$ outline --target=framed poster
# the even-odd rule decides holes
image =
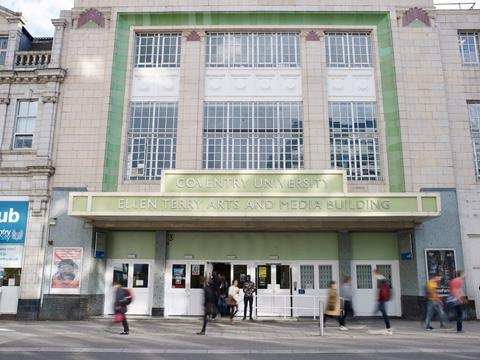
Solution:
[[[449,282],[455,277],[456,269],[456,264],[455,249],[426,249],[425,252],[426,259],[427,277],[429,279],[433,276],[438,274],[441,277],[439,289],[439,295],[448,295],[449,292],[448,289]]]
[[[80,293],[81,273],[81,269],[83,254],[83,248],[79,247],[54,247],[52,260],[51,283],[51,293],[76,294]]]
[[[172,288],[179,288],[184,289],[186,284],[186,265],[184,264],[174,264],[172,267]]]

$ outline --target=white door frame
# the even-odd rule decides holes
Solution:
[[[133,288],[133,265],[136,264],[149,264],[148,285],[147,306],[147,313],[143,315],[151,315],[153,299],[153,278],[154,260],[148,259],[107,259],[105,275],[105,291],[104,314],[113,314],[113,292],[112,288],[113,282],[113,264],[129,264],[128,283],[128,288],[132,289],[134,296],[134,301],[138,301],[138,297],[135,297],[135,288]]]

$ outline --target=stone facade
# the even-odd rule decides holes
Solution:
[[[118,192],[155,192],[160,190],[160,181],[126,181],[126,149],[129,103],[133,92],[133,67],[134,31],[181,31],[181,61],[178,78],[178,112],[176,169],[202,169],[203,133],[203,103],[206,91],[205,48],[205,32],[209,30],[271,30],[260,25],[134,27],[130,30],[127,44],[121,49],[116,41],[119,13],[138,13],[143,14],[167,12],[269,11],[367,12],[386,12],[391,32],[394,61],[391,68],[398,107],[399,129],[388,128],[384,119],[396,110],[386,101],[392,94],[384,90],[386,79],[379,69],[384,65],[377,47],[373,46],[373,81],[378,117],[381,177],[375,181],[350,181],[348,187],[351,192],[373,193],[393,191],[416,192],[424,190],[440,192],[445,208],[442,217],[412,228],[410,233],[415,239],[416,259],[400,261],[403,308],[410,308],[422,294],[425,277],[425,248],[450,248],[456,250],[457,266],[467,269],[467,295],[476,300],[477,313],[480,317],[479,268],[475,254],[480,248],[480,188],[474,165],[467,101],[480,100],[480,68],[462,66],[458,43],[458,30],[480,30],[480,14],[477,10],[463,11],[436,10],[431,0],[352,1],[347,3],[330,0],[246,0],[241,3],[231,0],[194,0],[182,1],[76,0],[73,9],[62,11],[60,19],[53,22],[56,28],[49,67],[28,73],[28,85],[16,83],[8,71],[13,68],[15,47],[21,40],[10,41],[4,68],[0,67],[0,120],[2,195],[28,195],[31,200],[31,217],[21,298],[27,300],[39,299],[41,290],[52,305],[59,299],[49,293],[51,247],[45,253],[45,240],[51,235],[55,245],[64,246],[81,243],[84,250],[84,268],[89,269],[80,293],[94,300],[81,299],[84,315],[97,312],[97,307],[88,305],[97,301],[103,290],[105,261],[94,259],[90,252],[94,230],[90,225],[68,218],[66,200],[70,190],[105,191],[105,175],[116,177]],[[284,24],[279,29],[293,29],[300,32],[301,71],[300,77],[304,116],[304,169],[325,169],[331,166],[328,121],[329,82],[324,33],[329,30],[348,29],[371,31],[374,44],[386,35],[373,26],[337,25],[314,26],[306,24],[291,26]],[[35,136],[35,151],[19,153],[10,149],[16,98],[39,97],[39,127]],[[17,39],[22,22],[19,14],[12,13],[4,19],[0,15],[0,31],[4,27],[11,39]],[[113,108],[111,96],[117,89],[114,77],[126,82],[123,107]],[[155,314],[163,314],[163,277],[155,278]],[[158,232],[155,267],[160,270],[164,265],[165,232]],[[114,68],[114,60],[126,48],[128,52],[126,73]],[[122,114],[122,128],[109,129],[109,117],[113,110]],[[113,174],[106,173],[113,155],[118,155],[119,160]],[[341,252],[342,267],[342,274],[348,274],[348,257]],[[345,248],[349,247],[347,233],[341,232],[338,237]],[[107,144],[113,141],[121,153],[111,154]],[[49,228],[48,212],[59,221]],[[404,163],[400,171],[390,166],[393,161]],[[119,140],[106,138],[111,132],[120,133]],[[50,209],[50,191],[53,186],[54,206]],[[401,135],[398,142],[390,141],[395,132]],[[401,159],[392,159],[391,154],[401,154]],[[46,307],[44,319],[52,312]],[[74,229],[75,239],[70,236],[70,229]],[[55,170],[53,184],[49,180]]]
[[[0,66],[0,198],[7,196],[11,199],[21,196],[29,198],[29,213],[26,240],[24,246],[23,263],[17,315],[19,319],[36,319],[38,314],[43,264],[48,230],[48,218],[50,198],[49,186],[55,168],[52,161],[54,130],[56,124],[58,99],[60,92],[60,85],[64,79],[66,73],[59,63],[63,32],[66,25],[65,20],[55,21],[55,39],[41,40],[50,44],[49,55],[38,62],[29,62],[27,66],[21,59],[27,58],[31,59],[41,53],[30,49],[36,43],[36,39],[32,37],[25,28],[25,22],[20,13],[14,13],[0,6],[0,34],[8,36],[8,46],[4,64]],[[33,136],[33,144],[31,148],[14,149],[13,143],[18,105],[20,100],[34,100],[38,103]]]

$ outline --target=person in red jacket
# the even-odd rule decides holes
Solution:
[[[463,290],[464,286],[464,280],[463,282],[464,275],[464,271],[460,270],[456,272],[456,277],[450,281],[449,286],[450,295],[452,299],[453,307],[455,311],[457,323],[457,332],[462,334],[463,330],[463,319],[464,313],[463,315],[465,305],[467,301],[465,294]]]
[[[393,335],[393,333],[390,324],[389,318],[387,312],[386,304],[390,299],[391,295],[390,284],[382,273],[377,269],[374,270],[374,275],[377,280],[377,311],[381,312],[386,328],[385,335]]]

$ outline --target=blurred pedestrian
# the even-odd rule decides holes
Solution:
[[[374,275],[377,280],[377,312],[379,311],[382,315],[383,319],[385,323],[386,331],[383,333],[386,335],[393,335],[393,332],[391,328],[389,318],[388,316],[386,302],[390,301],[391,295],[391,291],[389,283],[383,274],[377,269],[374,270]]]
[[[256,289],[255,284],[251,279],[250,275],[247,275],[246,280],[243,286],[244,296],[244,315],[243,320],[245,320],[247,315],[247,308],[249,304],[249,311],[249,320],[253,320],[252,316],[253,306],[253,297]]]
[[[464,271],[460,270],[456,272],[456,277],[450,282],[449,287],[450,294],[449,301],[453,308],[455,312],[457,325],[457,333],[463,333],[463,324],[464,308],[467,301],[465,294],[463,290],[464,284]]]
[[[204,294],[204,310],[203,323],[201,331],[196,334],[199,335],[205,335],[209,316],[215,316],[217,312],[217,308],[216,307],[218,299],[215,291],[215,287],[211,279],[207,284],[203,277],[200,282],[203,284]]]
[[[229,287],[228,292],[228,297],[226,301],[230,311],[230,322],[233,326],[235,316],[238,311],[239,294],[240,290],[238,286],[238,281],[234,280],[233,284]]]
[[[123,332],[119,335],[129,335],[129,326],[127,320],[126,314],[128,309],[127,308],[131,302],[133,298],[131,291],[126,288],[123,288],[118,281],[113,281],[113,287],[115,292],[114,311],[114,322],[121,322],[123,327]]]
[[[346,319],[349,313],[353,318],[352,290],[352,286],[351,284],[352,278],[348,275],[344,277],[343,285],[342,283],[340,290],[340,295],[343,300],[343,312],[340,316],[340,330],[347,330],[349,329],[345,326],[346,322]]]
[[[327,302],[326,307],[324,313],[324,327],[326,322],[327,317],[331,317],[335,318],[340,322],[340,299],[338,291],[336,281],[330,281],[329,286],[327,297]]]
[[[431,319],[435,311],[437,313],[440,321],[440,325],[442,328],[446,327],[446,316],[443,310],[443,303],[438,293],[439,283],[442,278],[438,275],[433,275],[427,282],[425,286],[425,296],[427,309],[426,313],[425,324],[425,328],[428,330],[435,330],[431,325]]]
[[[219,277],[220,280],[219,295],[218,309],[220,313],[223,317],[227,315],[227,306],[226,301],[228,296],[228,292],[229,288],[228,283],[226,280],[226,277],[222,274],[220,274]]]

